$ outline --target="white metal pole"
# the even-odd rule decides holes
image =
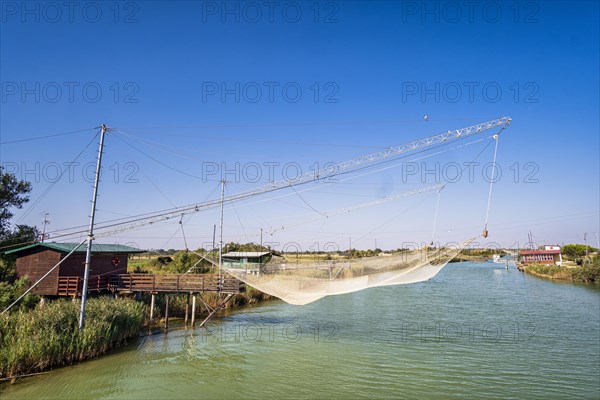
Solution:
[[[155,300],[156,295],[153,292],[151,295],[150,316],[150,320],[152,321],[154,316]]]
[[[80,330],[84,327],[85,308],[87,297],[88,282],[90,267],[93,236],[94,223],[98,190],[99,183],[104,140],[105,134],[107,129],[105,124],[102,124],[101,129],[101,133],[97,159],[96,171],[94,187],[93,191],[92,204],[90,219],[89,232],[87,240],[87,244],[82,294],[81,306],[79,320],[79,328]]]
[[[220,221],[220,231],[219,254],[219,267],[218,271],[219,281],[219,285],[221,282],[221,273],[222,263],[223,241],[223,228],[224,206],[224,195],[225,181],[223,178],[221,181],[221,198]]]

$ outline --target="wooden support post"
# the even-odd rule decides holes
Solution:
[[[150,320],[152,321],[154,317],[155,300],[155,296],[156,296],[153,292],[151,295],[150,316]]]
[[[168,328],[169,309],[169,294],[165,295],[165,308],[164,325],[164,329],[167,330]]]
[[[191,319],[191,325],[193,328],[195,323],[196,305],[196,295],[194,295],[192,296],[192,300]]]
[[[185,310],[185,314],[184,323],[187,327],[188,320],[188,317],[190,305],[190,295],[188,292],[187,296]]]

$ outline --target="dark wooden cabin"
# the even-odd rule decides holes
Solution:
[[[11,254],[17,257],[16,262],[16,271],[19,278],[27,276],[32,284],[37,281],[78,245],[74,243],[65,243],[46,242],[37,243],[8,251],[4,254]],[[89,281],[90,290],[99,290],[107,284],[110,275],[127,273],[128,255],[136,253],[143,253],[144,250],[122,245],[112,244],[94,244],[92,246],[92,254]],[[80,290],[83,279],[85,262],[86,245],[84,244],[71,255],[41,282],[32,292],[39,295],[51,296],[64,295],[65,289],[74,288]]]

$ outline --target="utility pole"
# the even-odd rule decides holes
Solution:
[[[79,330],[83,329],[85,316],[85,309],[87,297],[88,282],[90,267],[93,236],[94,223],[99,182],[100,178],[101,164],[103,151],[104,139],[107,128],[105,124],[101,124],[101,132],[97,160],[95,180],[93,191],[92,204],[86,253],[81,305],[79,320]]]
[[[219,254],[219,267],[218,271],[219,281],[219,285],[221,282],[221,273],[222,263],[223,241],[223,227],[224,205],[224,197],[225,181],[222,177],[221,182],[221,197],[220,220],[220,231]]]
[[[44,241],[46,237],[45,231],[46,233],[46,224],[47,226],[50,222],[49,218],[48,220],[49,213],[46,212],[44,215],[44,218],[42,222],[43,224],[43,230],[41,238],[41,242],[45,242]]]
[[[585,252],[585,259],[583,263],[584,265],[588,258],[588,254],[587,237],[587,232],[584,233]]]
[[[261,228],[260,231],[260,245],[262,249],[263,241],[263,228]]]

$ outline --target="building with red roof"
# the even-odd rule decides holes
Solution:
[[[525,250],[520,250],[520,262],[525,265],[530,264],[544,264],[562,266],[562,257],[561,250],[559,246],[550,246],[548,245],[543,247],[545,249]]]

